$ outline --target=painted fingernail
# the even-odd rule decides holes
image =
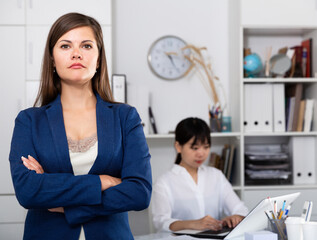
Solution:
[[[22,161],[26,160],[26,159],[23,155],[21,158]]]

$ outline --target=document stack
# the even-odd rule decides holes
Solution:
[[[245,155],[245,181],[246,185],[250,185],[287,184],[292,184],[292,172],[291,163],[288,152],[287,147],[283,145],[247,145]]]

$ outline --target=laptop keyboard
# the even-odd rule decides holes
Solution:
[[[219,234],[228,232],[228,233],[234,228],[230,228],[226,226],[224,227],[220,230],[216,231],[212,230],[208,230],[200,232],[199,234],[204,234],[213,235],[217,235]]]

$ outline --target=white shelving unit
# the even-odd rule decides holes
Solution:
[[[314,54],[312,60],[313,66],[313,71],[316,71],[316,64],[317,60],[314,45],[317,40],[317,27],[307,27],[273,26],[252,26],[246,25],[241,27],[240,38],[240,103],[240,118],[241,138],[240,146],[241,146],[240,162],[241,176],[241,184],[242,198],[249,207],[256,204],[261,197],[274,196],[298,191],[301,192],[301,196],[295,203],[292,208],[292,214],[300,214],[304,200],[310,199],[315,202],[317,198],[316,194],[311,193],[317,190],[317,179],[315,175],[315,184],[299,185],[292,184],[288,185],[277,185],[249,186],[245,185],[244,170],[244,154],[246,145],[251,144],[261,144],[282,143],[286,144],[294,137],[312,137],[317,138],[316,112],[317,88],[317,78],[243,78],[243,48],[251,48],[252,53],[256,53],[260,55],[261,59],[265,59],[265,49],[271,46],[273,47],[272,55],[277,53],[277,50],[283,47],[290,47],[300,45],[301,41],[309,38],[313,38],[313,48],[312,53]],[[246,84],[263,83],[268,83],[272,84],[277,83],[293,84],[299,82],[304,84],[303,97],[315,100],[313,123],[313,128],[311,132],[244,132],[244,87]],[[317,215],[316,209],[311,217],[316,219]],[[302,164],[305,164],[305,159],[302,159]],[[315,157],[317,161],[317,156]],[[317,172],[315,168],[315,173]]]

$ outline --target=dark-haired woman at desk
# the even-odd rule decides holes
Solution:
[[[216,230],[220,230],[223,226],[234,227],[241,221],[248,212],[247,208],[234,192],[231,185],[221,171],[215,168],[203,165],[209,155],[211,144],[210,130],[207,124],[203,120],[196,118],[188,118],[183,120],[177,125],[175,133],[175,148],[177,152],[177,157],[174,165],[171,170],[161,176],[153,187],[152,206],[153,221],[157,230],[170,231],[176,231],[186,229],[203,230],[207,229]],[[226,217],[222,218],[223,213]]]

